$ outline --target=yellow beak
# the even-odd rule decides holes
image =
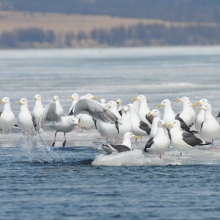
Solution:
[[[163,126],[167,127],[166,123],[165,125],[164,123]]]
[[[173,125],[169,124],[167,125],[165,126],[168,127],[172,126]]]
[[[138,100],[138,98],[134,98],[134,101]]]
[[[203,110],[203,108],[199,108],[198,110]]]
[[[37,100],[37,98],[34,98],[34,100]]]
[[[94,96],[94,97],[91,98],[96,99],[98,98]]]
[[[21,104],[20,100],[17,104]]]
[[[80,128],[80,123],[75,124],[78,125]]]
[[[55,101],[55,99],[52,100]]]
[[[195,107],[197,105],[193,104],[191,106]]]
[[[73,97],[69,97],[69,99],[73,99]]]
[[[118,100],[117,103],[118,104],[119,104]]]
[[[148,117],[152,115],[151,111],[149,114],[148,112]]]
[[[0,101],[0,103],[4,103],[4,101]]]
[[[177,102],[181,102],[181,99],[178,99]]]
[[[138,136],[134,136],[134,138],[138,139],[140,137]]]
[[[124,111],[127,112],[127,110]]]
[[[160,104],[159,103],[158,108],[162,106],[162,104]]]
[[[200,102],[196,102],[196,105],[201,104]]]

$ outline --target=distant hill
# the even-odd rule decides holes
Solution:
[[[169,21],[184,22],[211,22],[220,23],[220,0],[34,0],[0,0],[0,10],[14,10],[34,12],[53,12],[90,15],[106,15],[123,17],[138,18],[157,19]]]

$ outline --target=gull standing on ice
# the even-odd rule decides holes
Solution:
[[[142,121],[148,124],[148,125],[150,128],[152,123],[153,117],[151,116],[149,117],[147,116],[150,111],[149,107],[148,106],[146,97],[143,95],[139,95],[138,97],[133,100],[136,101],[136,100],[139,101],[139,106],[138,115],[141,121]]]
[[[190,120],[189,125],[191,125],[192,126],[195,122],[196,118],[196,114],[193,108],[191,108],[193,107],[191,106],[195,107],[195,105],[191,105],[189,109]],[[177,102],[183,102],[183,109],[184,107],[184,103],[186,102],[190,102],[190,99],[187,97],[182,97],[182,98],[177,100]],[[183,120],[186,122],[184,119]]]
[[[217,138],[219,136],[220,128],[219,124],[213,116],[212,113],[212,106],[208,103],[204,103],[201,108],[198,109],[200,110],[204,110],[205,112],[205,116],[204,121],[201,126],[201,129],[200,134],[205,140],[210,139],[211,139],[215,150],[220,148],[216,148],[214,144],[214,138]]]
[[[197,148],[205,147],[209,146],[210,143],[202,140],[198,138],[193,134],[187,131],[182,130],[181,128],[180,121],[178,120],[174,120],[173,122],[167,125],[167,127],[171,127],[170,131],[171,139],[171,143],[173,147],[181,151],[180,156],[182,156],[182,151],[185,150],[187,151],[186,154],[187,155],[188,155],[188,151],[187,150]]]
[[[144,151],[151,154],[160,154],[160,158],[161,158],[161,154],[163,154],[168,148],[170,144],[170,139],[167,128],[164,120],[159,120],[157,123],[157,134],[148,141],[145,146]]]
[[[0,103],[4,103],[4,106],[2,114],[1,112],[0,121],[0,126],[2,130],[2,133],[7,132],[9,130],[10,130],[10,134],[11,134],[11,130],[15,124],[16,123],[16,119],[11,109],[10,104],[10,99],[8,97],[4,97]]]
[[[198,114],[196,119],[195,124],[196,130],[200,132],[201,128],[201,126],[205,118],[205,110],[201,109]],[[202,105],[206,103],[208,103],[208,100],[206,99],[201,99],[200,101],[195,104],[197,105],[199,104]]]
[[[166,124],[168,124],[172,123],[175,119],[176,115],[172,109],[170,100],[168,99],[166,99],[162,101],[161,104],[158,105],[158,107],[164,106],[164,113],[163,120],[164,120]]]
[[[148,112],[148,117],[153,116],[153,123],[152,121],[151,131],[149,136],[151,137],[149,138],[155,137],[157,134],[158,121],[161,119],[160,116],[160,111],[156,109],[153,109],[149,114]]]

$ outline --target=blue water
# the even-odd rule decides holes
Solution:
[[[19,130],[13,130],[12,137],[8,134],[3,137],[0,133],[0,219],[139,219],[149,218],[154,219],[219,219],[220,207],[220,151],[191,150],[188,157],[179,158],[179,152],[173,149],[169,150],[161,159],[144,156],[140,149],[144,147],[146,140],[134,147],[134,152],[124,153],[120,155],[106,155],[101,148],[101,142],[97,131],[86,132],[82,134],[79,130],[67,134],[67,148],[62,148],[63,135],[59,134],[56,146],[52,149],[51,144],[54,137],[54,131],[48,131],[42,134],[44,144],[36,137],[31,140],[20,140],[22,135]],[[130,103],[139,94],[146,95],[151,109],[155,108],[163,99],[168,98],[172,101],[174,112],[179,113],[182,108],[182,104],[175,101],[183,96],[190,96],[192,104],[203,98],[207,98],[213,106],[213,114],[217,115],[220,108],[220,94],[219,90],[220,74],[220,47],[194,47],[184,48],[178,47],[168,48],[96,49],[70,50],[30,50],[0,51],[0,90],[2,98],[6,96],[10,97],[13,110],[17,116],[20,108],[16,103],[23,97],[28,98],[30,111],[34,104],[33,98],[36,93],[41,93],[44,105],[52,101],[54,95],[59,95],[66,114],[71,104],[67,97],[76,92],[81,95],[91,93],[99,98],[105,98],[109,101],[121,98],[124,104]],[[220,140],[216,138],[216,146],[220,145]]]

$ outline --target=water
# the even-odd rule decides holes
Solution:
[[[47,131],[42,134],[43,143],[38,137],[24,140],[19,130],[13,130],[13,135],[0,136],[0,219],[141,219],[149,217],[153,219],[218,219],[220,208],[220,190],[219,186],[220,178],[220,152],[213,150],[208,151],[200,150],[190,150],[188,156],[179,157],[179,151],[171,149],[164,154],[161,159],[143,154],[141,150],[144,146],[147,139],[137,145],[132,144],[134,151],[120,154],[106,155],[101,148],[101,142],[96,131],[82,133],[78,130],[67,134],[67,147],[62,149],[63,134],[58,134],[55,148],[51,147],[54,136],[54,131]],[[16,104],[21,98],[26,97],[29,101],[29,108],[32,109],[34,104],[33,98],[36,93],[41,93],[44,105],[52,101],[54,95],[59,95],[66,114],[71,104],[68,99],[71,94],[76,92],[80,94],[91,93],[99,99],[115,100],[121,98],[124,104],[131,103],[138,94],[146,95],[151,109],[155,108],[163,99],[168,98],[172,101],[173,109],[178,114],[182,108],[182,104],[175,101],[183,96],[190,96],[192,104],[203,98],[207,98],[213,106],[213,114],[218,115],[220,103],[219,83],[220,79],[220,47],[169,47],[165,48],[98,49],[62,50],[14,50],[0,51],[0,93],[2,98],[6,96],[10,97],[13,111],[18,115],[20,106]],[[216,139],[216,146],[220,146],[220,140]]]

